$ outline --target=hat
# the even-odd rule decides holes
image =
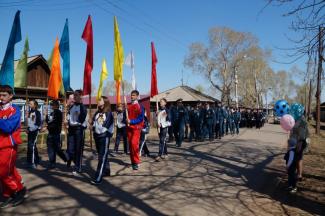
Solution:
[[[297,143],[297,140],[295,138],[291,138],[288,140],[288,144],[290,148],[295,147]]]
[[[177,102],[183,102],[183,100],[184,99],[180,98],[175,101]]]

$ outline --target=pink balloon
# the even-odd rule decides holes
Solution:
[[[280,120],[280,124],[282,128],[286,131],[290,131],[294,126],[295,125],[295,121],[292,115],[288,114],[284,115]]]

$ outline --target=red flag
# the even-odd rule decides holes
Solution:
[[[91,17],[89,14],[87,22],[82,35],[82,39],[87,43],[87,47],[85,64],[84,73],[83,93],[83,95],[87,95],[91,94],[91,74],[93,67],[93,37],[92,24]]]
[[[152,65],[151,82],[151,97],[152,97],[158,94],[157,80],[156,69],[156,65],[158,61],[156,55],[154,44],[155,43],[151,42],[152,59]]]

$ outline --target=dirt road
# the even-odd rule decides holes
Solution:
[[[133,171],[129,166],[129,157],[121,155],[111,159],[112,176],[104,178],[104,183],[99,186],[93,186],[89,184],[89,176],[93,175],[97,160],[94,160],[90,151],[85,151],[85,170],[83,174],[77,177],[72,175],[62,162],[56,170],[46,171],[43,166],[35,170],[21,170],[25,183],[29,190],[29,196],[25,203],[15,208],[8,208],[2,211],[0,215],[201,215],[286,215],[292,212],[296,214],[321,214],[323,208],[311,208],[292,202],[292,195],[284,193],[279,194],[277,189],[278,177],[284,175],[283,170],[271,167],[275,158],[281,158],[285,150],[285,143],[287,135],[280,129],[279,125],[267,125],[260,130],[250,129],[242,130],[239,136],[228,136],[220,141],[192,143],[183,143],[182,148],[176,148],[173,143],[169,143],[169,157],[161,162],[156,162],[151,158],[144,158],[139,171]],[[149,147],[152,152],[157,152],[157,141],[153,140],[149,142]]]

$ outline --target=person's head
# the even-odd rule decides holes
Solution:
[[[161,107],[165,107],[167,103],[167,100],[164,98],[160,99],[160,103],[159,101]]]
[[[34,110],[38,109],[38,102],[36,100],[32,99],[29,101],[29,105],[30,109]]]
[[[209,109],[210,105],[210,104],[206,102],[205,104],[205,108],[208,109]]]
[[[102,96],[98,102],[97,107],[98,105],[98,110],[102,112],[109,112],[111,109],[110,101],[109,100],[106,96]]]
[[[117,110],[118,112],[122,112],[124,108],[123,104],[122,103],[118,103],[117,106]]]
[[[179,106],[183,106],[183,100],[180,98],[176,101],[176,105]]]
[[[135,90],[132,90],[131,93],[131,100],[132,102],[138,100],[139,95],[139,91]]]
[[[70,94],[68,97],[67,101],[67,105],[70,106],[71,106],[75,103],[74,98],[74,94]]]
[[[199,102],[196,104],[196,108],[199,109],[201,108],[202,104],[203,103]]]
[[[8,85],[0,85],[0,105],[4,105],[8,103],[12,100],[13,96],[13,89]]]
[[[53,100],[50,104],[51,108],[54,109],[59,109],[59,106],[60,104],[58,100]]]
[[[74,96],[74,102],[77,103],[82,103],[81,94],[82,96],[82,90],[76,90],[76,92],[75,90],[73,94]]]

